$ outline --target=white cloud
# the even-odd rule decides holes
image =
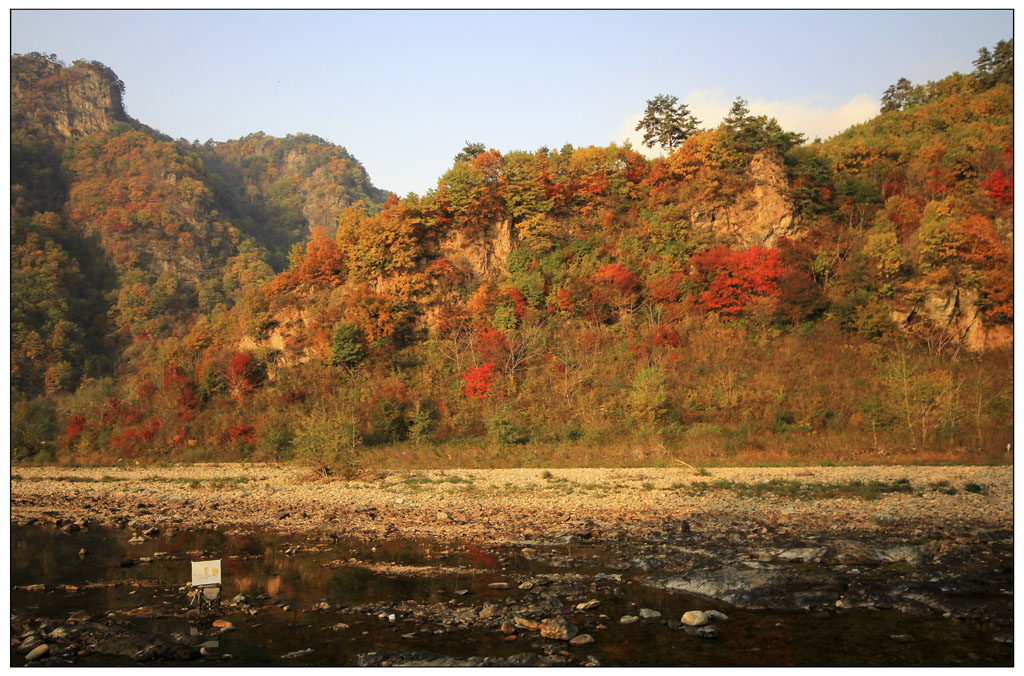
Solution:
[[[776,118],[785,130],[803,133],[810,142],[817,137],[824,139],[843,131],[853,125],[867,121],[878,114],[880,105],[877,98],[867,94],[860,94],[845,102],[820,96],[788,100],[775,100],[757,99],[748,101],[748,107],[753,115],[765,115]],[[715,128],[727,114],[735,97],[730,98],[722,89],[710,90],[695,89],[682,100],[700,121],[703,128]],[[642,133],[634,130],[644,113],[639,112],[623,123],[620,134],[623,140],[629,140],[638,151],[651,158],[661,155],[660,149],[648,149],[642,145]]]

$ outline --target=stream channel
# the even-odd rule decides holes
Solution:
[[[49,525],[11,525],[11,666],[23,665],[33,645],[49,644],[47,655],[33,664],[92,666],[117,665],[250,665],[527,664],[625,666],[918,666],[935,665],[992,666],[1013,664],[1012,640],[992,640],[995,633],[1007,630],[985,621],[876,609],[758,610],[741,608],[650,584],[645,570],[614,565],[619,556],[608,543],[557,545],[541,543],[479,550],[472,546],[396,540],[373,543],[315,535],[284,536],[240,531],[163,532],[142,542],[129,543],[130,531],[95,527],[69,533]],[[221,607],[201,613],[189,608],[187,596],[191,560],[222,558],[223,588]],[[529,622],[563,615],[578,632],[594,639],[581,645],[544,636]],[[680,624],[680,617],[689,610],[719,610],[729,618],[714,621],[714,637]],[[623,615],[643,618],[628,624],[619,622]]]

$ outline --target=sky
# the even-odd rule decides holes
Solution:
[[[11,10],[11,53],[50,52],[69,64],[76,59],[97,60],[111,67],[126,84],[125,106],[130,116],[176,139],[225,141],[259,131],[275,136],[309,132],[346,148],[367,170],[375,186],[403,195],[431,190],[467,141],[480,142],[503,152],[630,142],[640,151],[642,135],[634,130],[648,100],[659,94],[677,95],[707,128],[717,126],[736,97],[747,98],[752,113],[775,116],[784,128],[823,139],[877,115],[881,93],[902,76],[917,84],[972,70],[978,48],[1013,38],[1012,10],[558,10],[214,10],[32,10]]]

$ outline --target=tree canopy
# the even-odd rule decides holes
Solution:
[[[643,144],[651,148],[657,145],[670,152],[678,147],[697,131],[700,122],[689,110],[687,105],[679,103],[677,96],[665,95],[657,95],[654,99],[648,100],[644,116],[636,127],[636,131],[644,131]]]

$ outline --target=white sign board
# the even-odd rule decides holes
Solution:
[[[217,585],[221,584],[221,560],[212,560],[208,561],[192,561],[192,586],[196,587],[208,585]]]

